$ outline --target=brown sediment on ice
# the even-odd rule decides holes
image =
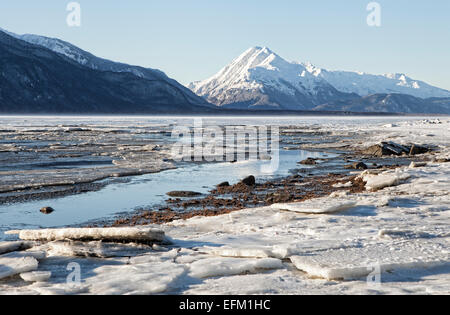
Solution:
[[[219,187],[211,191],[209,195],[203,198],[187,200],[175,199],[171,199],[167,200],[167,207],[156,211],[151,210],[141,211],[133,216],[121,218],[115,221],[111,226],[130,226],[150,224],[161,224],[183,219],[183,220],[199,216],[214,216],[226,214],[248,208],[261,207],[283,202],[297,202],[325,196],[337,191],[348,191],[351,193],[357,193],[365,190],[365,183],[356,176],[350,176],[343,174],[328,174],[319,176],[303,177],[296,175],[290,176],[286,178],[267,182],[253,186],[248,186],[241,182],[237,184],[227,187]],[[352,181],[352,186],[345,188],[333,187],[337,184],[347,183]]]
[[[143,210],[133,215],[119,218],[110,226],[130,226],[152,224],[162,224],[178,220],[185,220],[193,217],[204,216],[217,216],[249,208],[263,207],[278,203],[300,202],[329,195],[334,192],[345,191],[351,194],[355,194],[366,191],[366,183],[357,175],[363,170],[355,170],[351,172],[345,169],[345,163],[336,169],[332,169],[337,173],[331,173],[320,175],[311,175],[297,174],[282,178],[253,185],[248,185],[241,181],[233,185],[218,184],[209,194],[201,198],[169,198],[164,206],[158,209]],[[395,164],[376,165],[371,167],[374,172],[398,168],[410,161],[409,157],[395,157]],[[352,160],[358,160],[362,157],[357,153],[348,155]],[[378,163],[389,162],[382,159],[375,159]]]

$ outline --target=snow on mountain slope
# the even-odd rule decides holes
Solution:
[[[220,106],[235,107],[294,109],[312,109],[319,105],[342,101],[354,101],[363,97],[375,94],[397,94],[408,95],[420,98],[445,97],[450,97],[450,91],[432,86],[424,82],[411,79],[403,74],[397,74],[375,75],[358,72],[340,71],[330,71],[319,68],[309,63],[288,62],[267,48],[254,47],[249,49],[212,77],[206,80],[190,83],[189,88],[212,103]],[[399,108],[406,104],[397,104]]]
[[[240,107],[251,107],[262,106],[277,107],[285,109],[308,109],[325,101],[329,101],[338,97],[342,98],[347,96],[333,88],[325,79],[312,75],[302,64],[288,62],[267,48],[255,47],[249,49],[212,77],[204,81],[191,83],[189,87],[196,93],[204,97],[209,101],[220,106],[232,105]]]
[[[415,80],[403,74],[392,74],[376,75],[359,72],[341,71],[331,71],[319,68],[309,63],[304,63],[305,68],[313,75],[324,79],[340,91],[350,93],[355,93],[361,96],[365,96],[373,94],[383,93],[388,94],[392,93],[407,94],[417,97],[423,98],[438,97],[450,97],[450,91],[432,86],[422,81]]]
[[[199,97],[187,88],[176,81],[170,78],[163,72],[159,70],[130,65],[112,61],[98,57],[75,46],[69,43],[59,39],[30,34],[19,35],[2,29],[0,27],[0,30],[11,36],[29,43],[47,48],[80,64],[95,70],[117,72],[124,72],[131,73],[140,78],[155,81],[164,81],[168,84],[168,88],[172,89],[176,93],[181,95],[190,103],[195,104],[208,105],[206,101],[203,98]]]

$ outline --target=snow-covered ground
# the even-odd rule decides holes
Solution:
[[[341,193],[303,203],[244,210],[217,217],[199,217],[154,227],[162,230],[173,245],[162,244],[146,247],[134,245],[111,245],[95,242],[85,243],[61,241],[36,246],[26,251],[0,255],[0,277],[5,276],[0,282],[0,293],[7,294],[207,294],[450,294],[450,163],[443,161],[450,158],[450,118],[439,120],[410,120],[392,123],[324,124],[320,128],[336,134],[354,135],[335,146],[359,147],[386,141],[435,145],[438,152],[426,156],[427,164],[401,168],[380,173],[358,172],[362,179],[372,184],[366,192],[355,194]],[[10,243],[0,246],[4,252],[24,246]],[[80,270],[81,283],[74,282],[72,274]],[[31,282],[35,280],[47,280],[48,271],[52,272],[50,279],[43,282]],[[37,270],[45,273],[30,273]],[[375,191],[370,188],[382,188]]]

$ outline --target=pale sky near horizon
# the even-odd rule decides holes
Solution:
[[[60,38],[103,58],[159,69],[184,84],[211,76],[248,48],[254,46],[266,46],[289,61],[310,62],[320,67],[336,70],[354,70],[377,74],[398,72],[443,88],[450,90],[450,0],[421,1],[417,0],[377,0],[381,7],[381,27],[369,27],[366,22],[368,0],[349,0],[345,1],[327,0],[306,1],[298,0],[138,0],[131,1],[109,0],[78,0],[81,6],[81,27],[68,27],[66,23],[68,0],[22,0],[4,1],[0,1],[0,27],[19,34],[28,33]]]

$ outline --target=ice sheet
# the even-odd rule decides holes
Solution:
[[[357,202],[343,198],[318,198],[298,203],[278,204],[271,205],[272,209],[285,210],[296,212],[310,214],[324,214],[331,213],[348,210],[357,206]]]
[[[282,263],[279,259],[271,258],[252,259],[240,258],[209,258],[196,261],[189,266],[190,270],[190,276],[198,278],[219,277],[242,274],[248,272],[256,272],[259,270],[263,270],[278,269],[283,267]]]
[[[62,240],[74,240],[93,241],[97,240],[106,241],[116,241],[139,242],[162,242],[165,238],[164,232],[155,228],[143,227],[127,227],[123,228],[74,228],[52,229],[32,230],[10,231],[5,234],[18,234],[20,239],[25,240],[53,241]]]
[[[9,277],[22,273],[36,270],[38,267],[38,260],[30,255],[26,255],[14,253],[9,253],[11,254],[0,255],[0,279],[8,278]]]

